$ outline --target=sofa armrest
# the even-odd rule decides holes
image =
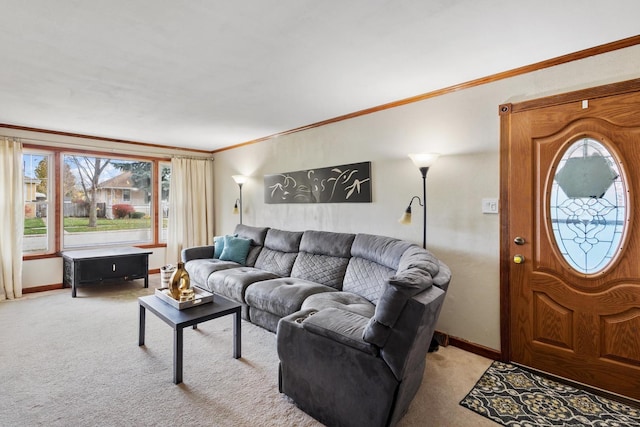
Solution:
[[[187,262],[191,260],[196,259],[213,258],[214,252],[214,245],[206,245],[204,246],[198,246],[194,247],[186,248],[181,251],[181,256],[182,262]]]
[[[364,341],[363,336],[363,332],[368,323],[369,319],[361,315],[336,308],[326,308],[317,312],[310,312],[301,322],[304,329],[312,333],[328,338],[341,344],[347,345],[358,350],[374,355],[378,354],[377,347]]]

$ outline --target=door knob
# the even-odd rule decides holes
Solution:
[[[524,245],[525,243],[525,239],[519,236],[514,239],[514,243],[517,245]]]
[[[514,263],[519,264],[520,264],[524,263],[525,259],[523,255],[517,254],[513,256],[513,259]]]

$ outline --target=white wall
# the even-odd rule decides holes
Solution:
[[[232,231],[239,218],[231,213],[239,189],[230,176],[234,174],[250,175],[251,179],[243,188],[245,224],[293,230],[315,229],[319,230],[379,234],[405,239],[422,244],[421,209],[414,204],[414,222],[409,226],[402,226],[397,221],[413,195],[422,195],[421,175],[406,155],[413,152],[440,152],[442,156],[429,171],[427,179],[428,219],[427,246],[452,268],[453,278],[437,329],[456,337],[494,349],[500,350],[499,307],[499,216],[481,213],[481,198],[499,196],[499,127],[498,104],[514,102],[640,77],[640,45],[629,48],[403,106],[215,154],[216,233],[220,234]],[[373,204],[298,204],[268,205],[264,203],[263,175],[330,166],[363,161],[372,161]]]

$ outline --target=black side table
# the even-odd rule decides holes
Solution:
[[[241,357],[241,304],[235,302],[216,294],[212,303],[207,303],[182,310],[179,310],[163,301],[154,295],[139,297],[139,346],[145,345],[145,309],[149,310],[174,329],[174,353],[173,382],[178,385],[183,379],[183,328],[191,326],[196,330],[197,324],[231,314],[234,314],[233,327],[233,357],[237,359]]]

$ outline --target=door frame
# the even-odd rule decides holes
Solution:
[[[500,340],[501,345],[500,354],[500,360],[506,362],[511,361],[511,305],[509,280],[511,267],[510,252],[512,234],[509,225],[507,208],[509,204],[509,194],[511,189],[509,182],[511,159],[510,131],[512,114],[525,111],[532,110],[584,100],[590,100],[640,91],[640,78],[566,93],[529,100],[517,103],[508,103],[499,105],[500,127],[500,232]]]

